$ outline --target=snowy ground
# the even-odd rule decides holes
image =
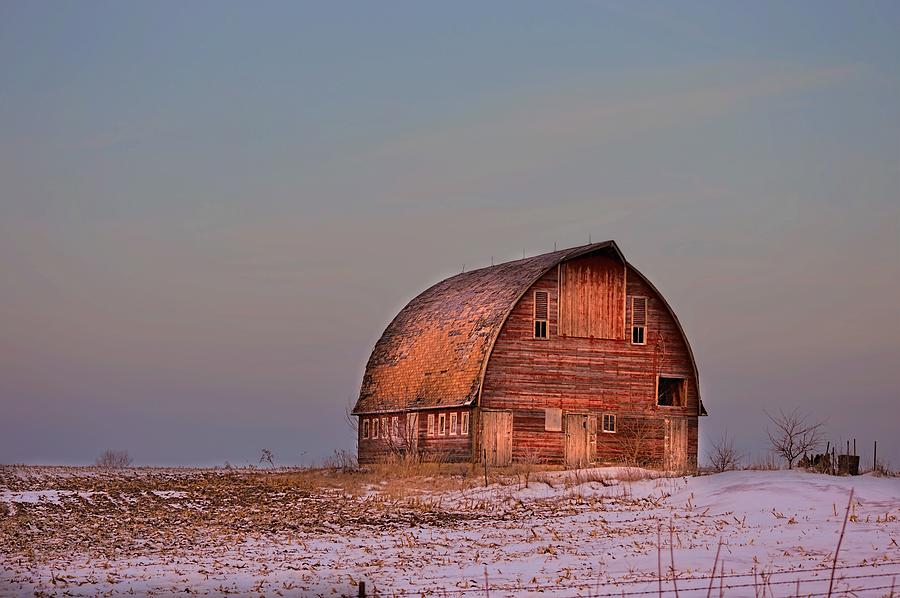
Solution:
[[[476,478],[411,480],[408,492],[353,473],[309,478],[303,474],[188,470],[129,470],[113,474],[86,469],[0,467],[0,596],[153,594],[356,595],[359,580],[378,595],[484,595],[486,583],[491,595],[616,596],[656,595],[681,596],[706,596],[711,583],[716,596],[791,596],[827,595],[832,564],[851,488],[855,492],[838,560],[834,596],[888,596],[900,572],[900,478],[862,476],[848,479],[795,471],[743,471],[701,477],[615,480],[635,477],[635,471],[603,470],[533,474],[528,487],[514,475],[485,487]]]

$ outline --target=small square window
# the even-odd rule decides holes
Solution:
[[[457,435],[457,418],[458,416],[456,412],[451,412],[449,422],[449,435]]]
[[[440,413],[438,417],[438,435],[443,437],[446,433],[446,414]]]
[[[602,423],[602,431],[605,433],[616,433],[616,415],[612,414],[603,414]]]
[[[428,414],[427,419],[427,436],[435,436],[435,421],[434,414]]]
[[[363,426],[362,431],[362,439],[369,439],[370,429],[370,419],[363,419],[362,422]]]
[[[468,435],[469,431],[469,413],[464,411],[461,415],[461,435]]]

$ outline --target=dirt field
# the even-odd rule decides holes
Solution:
[[[477,471],[412,472],[399,478],[386,471],[353,474],[334,470],[260,472],[243,470],[46,468],[0,467],[0,595],[111,596],[125,594],[356,595],[360,579],[372,595],[483,595],[486,585],[493,596],[533,593],[588,596],[652,594],[706,596],[711,582],[726,595],[825,595],[851,487],[856,492],[836,568],[835,595],[888,596],[900,572],[900,481],[896,478],[838,478],[801,472],[733,472],[714,476],[645,479],[647,471],[614,469],[532,474],[527,487],[523,475],[494,476],[487,487]]]

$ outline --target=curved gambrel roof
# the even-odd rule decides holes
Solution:
[[[466,272],[437,283],[410,301],[395,317],[376,344],[367,364],[358,401],[352,413],[361,414],[462,406],[471,404],[478,398],[485,370],[494,344],[506,319],[523,294],[542,276],[561,262],[600,250],[612,250],[655,291],[671,314],[686,343],[696,379],[699,380],[692,352],[677,317],[653,285],[626,261],[613,240],[562,250]]]

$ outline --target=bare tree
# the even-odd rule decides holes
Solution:
[[[726,429],[720,438],[713,441],[708,453],[708,457],[712,469],[716,472],[722,472],[737,469],[740,463],[743,459],[743,455],[737,452],[734,447],[733,438],[729,436]]]
[[[107,450],[95,460],[95,465],[99,467],[110,468],[124,468],[130,466],[132,462],[132,460],[127,451],[121,451]]]
[[[264,462],[269,462],[270,466],[274,468],[274,455],[272,451],[265,448],[261,450],[261,455],[259,461],[260,465]]]
[[[773,452],[786,462],[788,469],[792,469],[795,461],[806,452],[813,452],[816,447],[821,444],[823,437],[822,428],[825,422],[811,422],[808,415],[801,413],[796,409],[788,414],[779,409],[778,415],[774,416],[765,411],[767,416],[774,426],[774,429],[767,428],[767,432]]]
[[[345,406],[345,421],[355,436],[357,435],[359,423],[359,418],[352,413],[355,406],[356,400],[352,395]]]

